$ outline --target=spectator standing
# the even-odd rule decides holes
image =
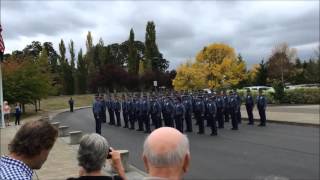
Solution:
[[[0,180],[32,180],[33,173],[33,169],[40,169],[47,159],[48,155],[54,144],[57,138],[58,134],[58,130],[46,120],[40,120],[36,121],[31,121],[24,124],[18,131],[9,145],[9,156],[2,156],[0,159]]]
[[[73,112],[74,104],[74,99],[73,101],[72,97],[70,97],[69,102],[68,100],[70,111],[71,112]]]
[[[4,108],[3,109],[4,117],[6,125],[6,126],[10,126],[10,118],[11,108],[6,100],[5,102],[4,100]]]
[[[120,179],[126,180],[124,169],[121,162],[120,153],[110,147],[106,139],[98,134],[94,133],[86,135],[81,139],[77,157],[80,168],[79,175],[81,177],[75,178],[68,178],[68,180],[122,180]],[[104,174],[101,171],[103,166],[105,165],[108,154],[112,155],[111,156],[112,165],[117,172],[119,176],[114,176],[114,177],[102,175]]]
[[[20,104],[21,103],[17,102],[15,108],[15,125],[20,125],[21,110]]]

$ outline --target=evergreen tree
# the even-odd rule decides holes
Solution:
[[[83,58],[82,50],[81,48],[78,54],[77,72],[77,89],[78,89],[77,93],[82,94],[86,93],[87,87],[87,75],[88,73],[87,69],[87,65],[84,59]]]
[[[130,73],[137,74],[138,72],[139,65],[137,55],[137,50],[135,46],[134,36],[134,32],[132,28],[130,31],[130,34],[128,42],[128,63],[127,68],[128,66],[128,72]]]
[[[139,62],[139,73],[138,71],[139,76],[142,76],[144,74],[145,70],[144,65],[145,64],[141,59]]]
[[[62,85],[63,93],[69,95],[74,93],[74,88],[73,82],[71,65],[69,65],[68,60],[67,60],[65,55],[66,51],[66,48],[63,40],[62,39],[59,45],[60,56],[61,72],[60,72],[62,79]]]
[[[155,25],[153,21],[149,21],[147,24],[146,30],[145,41],[145,53],[144,60],[145,64],[144,65],[146,71],[151,70],[155,71],[159,71],[163,72],[167,69],[169,65],[167,60],[163,58],[163,56],[159,51],[156,42],[156,36]]]
[[[268,75],[266,62],[265,64],[263,59],[259,65],[259,66],[256,76],[256,81],[255,79],[256,85],[266,85],[267,83],[267,77]]]
[[[68,65],[68,72],[70,72],[69,76],[68,80],[69,78],[69,92],[70,94],[74,94],[75,92],[75,77],[76,79],[75,72],[75,56],[74,47],[74,43],[71,39],[69,46],[69,50],[71,61],[70,60],[70,65]]]

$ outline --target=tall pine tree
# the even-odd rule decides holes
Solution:
[[[86,93],[87,87],[87,77],[88,73],[87,69],[87,65],[83,57],[82,49],[81,48],[78,54],[77,72],[77,89],[78,89],[77,93],[82,94]]]
[[[168,68],[169,64],[167,60],[163,58],[162,54],[159,51],[156,42],[156,34],[155,25],[153,21],[149,21],[147,24],[146,30],[145,41],[145,58],[144,56],[145,69],[146,71],[150,70],[155,71],[159,71],[163,72]]]
[[[139,61],[137,57],[137,50],[134,43],[134,32],[132,28],[130,31],[130,34],[128,42],[128,72],[133,74],[137,74],[138,73],[139,65]]]
[[[68,66],[68,71],[70,72],[69,77],[69,82],[70,94],[74,94],[75,92],[75,77],[76,79],[75,72],[75,59],[74,42],[71,40],[70,39],[69,50],[71,60],[70,62],[70,66]]]

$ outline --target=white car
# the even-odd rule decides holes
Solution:
[[[244,89],[250,89],[252,91],[259,91],[261,89],[267,91],[274,92],[274,88],[267,86],[251,86],[249,87],[244,87]]]

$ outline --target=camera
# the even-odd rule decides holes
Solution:
[[[109,153],[113,151],[112,150],[110,147],[108,151],[107,159],[111,159],[112,157],[113,156]]]

